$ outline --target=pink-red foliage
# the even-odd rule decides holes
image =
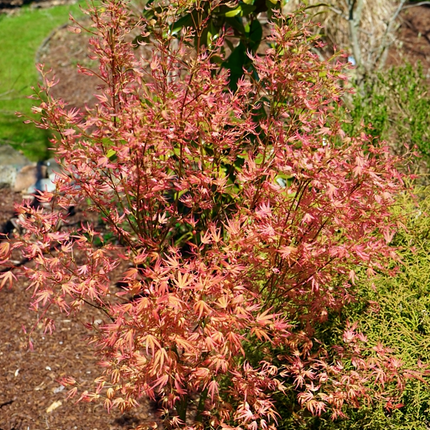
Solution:
[[[64,172],[57,177],[57,191],[41,195],[42,207],[20,206],[20,224],[25,232],[13,245],[36,264],[25,269],[34,290],[33,308],[40,309],[55,304],[65,312],[77,311],[86,302],[101,308],[106,321],[94,332],[102,359],[103,372],[94,393],[83,393],[81,398],[91,400],[104,395],[106,408],[134,406],[142,396],[156,397],[168,412],[166,425],[183,428],[276,429],[277,413],[272,394],[294,389],[299,403],[315,415],[330,409],[334,417],[341,415],[344,404],[358,405],[364,400],[379,396],[390,402],[392,381],[401,389],[406,374],[385,348],[369,349],[365,337],[349,325],[340,346],[327,351],[315,337],[315,329],[353,298],[356,273],[381,268],[393,252],[386,240],[395,231],[389,208],[402,182],[385,147],[372,147],[363,136],[356,140],[344,135],[333,109],[340,100],[345,79],[340,62],[321,62],[313,52],[308,25],[299,17],[278,18],[264,47],[252,58],[257,73],[245,73],[234,93],[228,89],[228,73],[214,61],[224,40],[220,37],[210,51],[201,45],[198,52],[189,47],[194,34],[170,35],[168,24],[177,11],[196,6],[185,2],[160,9],[158,23],[133,17],[121,1],[106,0],[101,7],[90,8],[93,58],[99,61],[98,105],[79,112],[49,94],[56,80],[40,66],[44,81],[40,94],[42,119],[38,126],[56,131],[55,152]],[[90,210],[96,211],[117,240],[108,242],[89,224],[69,232],[65,208],[89,202]],[[126,291],[136,298],[128,302],[113,286],[113,273],[124,261],[129,263],[122,276]],[[153,46],[151,58],[143,57],[133,40],[139,34]],[[6,259],[12,248],[2,244],[0,259]],[[196,410],[194,421],[185,423],[187,409]],[[11,276],[2,275],[2,284],[13,281]]]

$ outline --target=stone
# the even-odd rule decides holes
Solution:
[[[46,178],[46,167],[42,163],[38,163],[32,165],[24,166],[17,174],[14,186],[14,191],[19,192],[25,191],[36,184],[39,180]]]
[[[7,165],[15,167],[17,169],[19,169],[32,163],[20,152],[16,150],[10,145],[0,145],[0,166],[5,166]]]
[[[23,0],[0,0],[0,9],[6,8],[10,8],[19,7],[23,6],[24,2]]]
[[[45,191],[50,192],[54,192],[56,189],[55,181],[56,177],[56,173],[49,175],[49,177],[47,178],[42,178],[38,180],[35,184],[30,186],[27,191],[28,194],[34,194],[38,192],[39,191],[43,192]]]
[[[43,162],[42,171],[43,175],[40,175],[39,179],[32,185],[28,188],[27,193],[32,194],[36,193],[39,191],[43,192],[44,191],[52,192],[56,190],[56,186],[55,182],[58,174],[62,173],[62,169],[59,163],[56,162],[55,159],[51,158]]]
[[[15,167],[8,165],[0,165],[0,188],[9,187],[13,188],[17,175],[17,170]]]
[[[47,172],[48,176],[50,176],[55,173],[61,173],[62,171],[62,169],[60,165],[54,158],[51,158],[45,161],[45,165],[47,166]]]

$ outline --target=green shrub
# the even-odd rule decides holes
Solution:
[[[356,92],[350,103],[348,115],[349,119],[345,125],[345,132],[352,134],[362,133],[362,123],[365,127],[365,131],[376,140],[383,139],[389,143],[395,153],[399,155],[404,155],[409,152],[407,147],[411,149],[416,148],[422,157],[422,163],[415,158],[413,162],[414,173],[423,173],[423,163],[428,164],[430,160],[430,130],[428,125],[430,121],[430,97],[428,93],[428,84],[423,74],[421,66],[413,67],[410,63],[404,66],[391,68],[366,81],[361,88],[355,88]]]

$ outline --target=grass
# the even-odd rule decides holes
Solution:
[[[31,86],[37,86],[38,80],[38,74],[35,67],[35,57],[38,49],[46,38],[54,29],[68,21],[70,12],[76,17],[82,16],[78,4],[57,6],[47,9],[33,9],[29,7],[23,8],[14,15],[0,15],[0,59],[0,144],[9,144],[20,150],[28,157],[33,160],[42,159],[48,157],[49,137],[49,132],[38,129],[32,125],[23,124],[23,119],[16,117],[15,112],[19,111],[26,115],[30,114],[34,102],[26,97],[32,94]]]

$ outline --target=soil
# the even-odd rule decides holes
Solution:
[[[57,329],[52,336],[44,334],[36,322],[36,315],[28,310],[31,294],[27,289],[29,281],[21,281],[0,291],[0,384],[0,430],[124,430],[133,429],[140,425],[144,428],[157,428],[157,413],[148,400],[143,400],[138,408],[128,413],[115,412],[107,414],[101,403],[77,403],[67,398],[67,389],[62,389],[58,379],[68,374],[89,387],[94,376],[99,374],[97,359],[85,339],[87,332],[83,323],[92,318],[100,318],[96,311],[87,310],[78,317],[69,317],[54,310],[50,316],[57,321]],[[86,33],[75,34],[68,31],[66,26],[62,26],[49,36],[39,50],[37,61],[48,64],[60,82],[54,89],[54,95],[59,96],[77,108],[93,104],[95,100],[92,94],[99,83],[96,78],[80,74],[78,79],[76,67],[78,63],[90,68],[95,66],[88,56]],[[408,9],[402,14],[403,23],[400,29],[398,46],[391,49],[388,64],[401,64],[405,59],[413,63],[422,62],[425,75],[430,76],[430,7],[421,6]],[[14,215],[13,204],[22,201],[22,195],[5,188],[0,190],[0,231]],[[29,335],[24,334],[23,326],[30,330],[34,351],[28,348]],[[79,222],[79,212],[76,216]]]

